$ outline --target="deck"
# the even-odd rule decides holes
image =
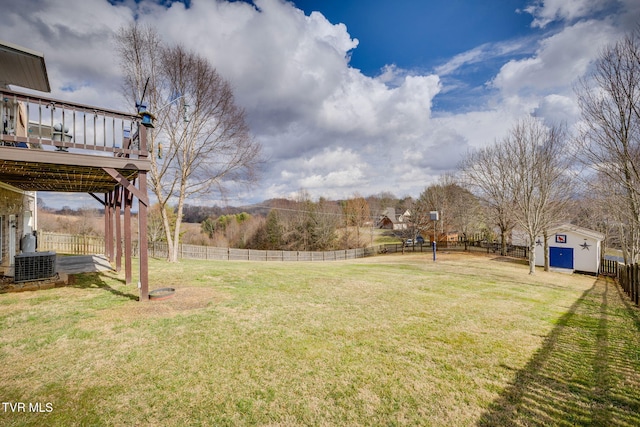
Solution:
[[[0,181],[22,191],[80,192],[90,194],[104,206],[105,215],[106,257],[119,271],[124,248],[126,282],[131,283],[131,211],[134,197],[138,200],[138,232],[140,239],[140,301],[148,300],[148,272],[146,242],[147,209],[149,204],[146,175],[151,166],[147,144],[147,128],[138,115],[36,95],[28,94],[0,88]],[[124,210],[124,227],[119,221]]]
[[[140,145],[139,119],[136,115],[53,99],[6,90],[0,90],[0,117],[2,121],[2,131],[0,135],[0,180],[24,191],[45,191],[103,193],[111,191],[119,184],[118,179],[130,182],[137,178],[139,171],[148,171],[150,167],[146,145]]]

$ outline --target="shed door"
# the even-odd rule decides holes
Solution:
[[[558,268],[573,269],[574,267],[573,248],[559,247],[549,247],[550,262],[550,266]]]

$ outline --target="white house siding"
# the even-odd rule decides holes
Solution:
[[[597,274],[599,269],[601,257],[601,246],[604,236],[594,231],[570,225],[566,225],[550,230],[548,240],[549,250],[555,254],[562,253],[567,253],[566,249],[571,249],[573,252],[573,270]],[[540,266],[544,266],[544,238],[541,236],[536,239],[536,265]]]
[[[25,192],[0,182],[0,266],[9,266],[13,265],[13,255],[20,253],[20,239],[26,234],[30,234],[36,227],[37,196],[35,192]]]

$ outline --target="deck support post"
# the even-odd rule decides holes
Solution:
[[[140,293],[140,301],[148,301],[148,247],[147,230],[148,198],[144,200],[139,199],[139,212],[138,217],[139,235]],[[147,171],[140,171],[138,175],[138,188],[140,193],[145,196],[147,195]],[[147,128],[144,126],[139,126],[139,132],[140,152],[147,153]]]
[[[132,280],[132,246],[131,219],[132,195],[126,188],[123,188],[124,216],[124,242],[125,274],[125,284],[131,284]]]

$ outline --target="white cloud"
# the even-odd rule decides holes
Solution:
[[[385,85],[382,81],[364,76],[357,70],[349,69],[339,88],[325,100],[324,104],[319,116],[320,123],[325,127],[334,131],[345,133],[357,132],[369,136],[377,136],[383,133],[392,133],[397,137],[402,137],[413,134],[427,122],[430,115],[432,98],[439,92],[439,79],[435,76],[407,76],[399,87],[391,88]]]
[[[572,97],[564,96],[556,94],[552,94],[545,97],[541,100],[539,106],[535,109],[534,113],[537,117],[541,117],[547,124],[552,125],[572,124],[577,122],[580,118],[580,110],[575,99]]]
[[[278,126],[285,127],[302,116],[314,113],[325,98],[335,91],[347,67],[349,51],[357,46],[358,42],[350,37],[343,24],[331,24],[318,12],[306,17],[303,12],[280,0],[258,0],[254,2],[260,11],[243,2],[192,1],[191,9],[175,3],[168,11],[161,11],[141,18],[143,22],[148,22],[163,30],[166,40],[185,43],[211,60],[221,73],[233,83],[238,101],[253,115],[254,125],[262,129]]]
[[[79,95],[82,101],[100,105],[108,104],[112,107],[122,103],[122,98],[112,89],[120,83],[118,58],[114,53],[110,44],[113,31],[121,25],[132,20],[132,10],[123,6],[113,6],[104,1],[68,0],[62,8],[59,2],[49,1],[23,0],[18,4],[0,5],[3,11],[3,24],[0,31],[0,38],[13,43],[44,53],[53,96],[63,98],[69,98],[69,93],[78,90],[82,91]]]
[[[563,90],[570,89],[576,79],[584,75],[592,61],[596,58],[601,48],[615,39],[616,33],[609,25],[600,21],[591,20],[582,22],[566,28],[542,41],[540,47],[534,56],[519,60],[512,60],[504,65],[492,83],[497,88],[506,96],[533,91],[548,90]]]
[[[432,74],[402,69],[389,63],[378,76],[370,77],[349,66],[350,54],[359,46],[344,24],[330,22],[320,13],[305,14],[284,0],[255,0],[256,7],[244,2],[192,0],[189,8],[178,2],[167,9],[149,1],[112,6],[107,0],[68,0],[63,9],[57,0],[23,0],[3,9],[3,24],[0,28],[0,38],[44,53],[55,98],[111,108],[124,108],[120,92],[119,61],[113,49],[112,33],[137,16],[140,22],[153,24],[167,42],[183,44],[205,56],[233,86],[238,104],[246,109],[254,136],[263,146],[267,158],[261,184],[252,191],[240,189],[228,199],[237,204],[274,197],[290,197],[304,187],[315,197],[347,197],[357,192],[366,195],[388,190],[398,195],[417,195],[440,174],[454,168],[466,150],[490,144],[503,137],[515,120],[530,112],[544,118],[561,117],[574,121],[578,113],[572,97],[572,84],[586,72],[602,46],[613,40],[636,20],[639,7],[635,0],[621,0],[619,14],[596,18],[592,13],[604,11],[611,2],[546,0],[536,3],[526,10],[534,16],[537,27],[551,27],[551,21],[558,23],[552,33],[536,32],[541,39],[536,49],[532,49],[532,36],[479,46],[449,59]],[[494,97],[464,113],[431,112],[434,98],[443,92],[443,78],[457,74],[462,68],[489,60],[506,62],[491,81]],[[486,87],[472,88],[484,92]]]
[[[290,160],[282,164],[288,169],[283,169],[280,173],[281,179],[296,189],[304,188],[317,197],[322,196],[326,197],[331,194],[337,196],[342,189],[366,184],[366,176],[370,166],[362,159],[360,155],[352,150],[341,147],[327,148],[310,157]]]
[[[528,38],[518,38],[520,39],[491,43],[486,43],[469,50],[456,55],[443,64],[435,68],[435,73],[440,76],[445,76],[454,74],[462,68],[466,66],[476,64],[485,61],[508,56],[515,53],[520,53],[529,49],[529,45],[533,42]]]
[[[537,0],[524,10],[534,16],[534,20],[531,26],[543,28],[550,23],[558,20],[573,21],[590,16],[593,14],[614,6],[617,1],[614,0]]]

